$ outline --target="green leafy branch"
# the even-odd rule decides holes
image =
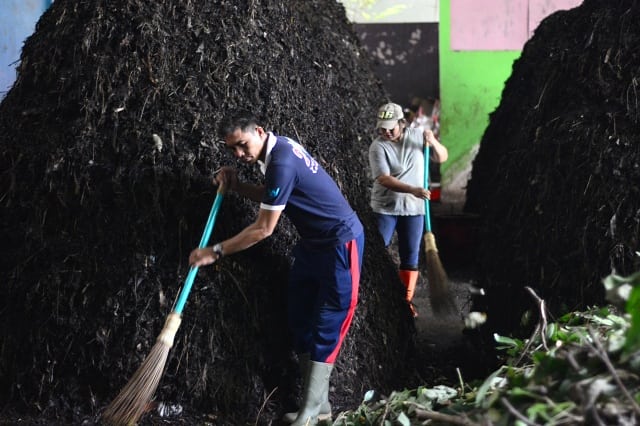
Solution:
[[[518,426],[528,425],[617,424],[633,424],[640,423],[640,283],[640,272],[628,277],[611,275],[603,280],[610,305],[566,314],[553,323],[548,323],[545,303],[531,289],[527,288],[538,304],[540,320],[532,335],[526,340],[494,335],[497,347],[508,355],[507,362],[481,383],[469,384],[461,383],[458,389],[440,385],[432,388],[423,387],[392,393],[388,398],[378,397],[372,390],[366,394],[362,404],[354,411],[341,413],[332,424],[339,426],[376,425],[419,425],[426,424]]]

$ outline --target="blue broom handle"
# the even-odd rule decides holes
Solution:
[[[199,248],[203,248],[207,246],[211,234],[213,229],[218,212],[224,196],[223,186],[220,184],[206,224],[199,246]],[[193,265],[190,269],[173,311],[175,314],[181,314],[191,289],[199,268],[199,267]]]
[[[424,188],[427,189],[429,188],[429,147],[425,142],[424,149],[424,161],[425,163],[424,168]],[[426,232],[431,232],[430,206],[429,199],[425,199],[425,222]]]

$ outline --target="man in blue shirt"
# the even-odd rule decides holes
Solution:
[[[282,213],[286,213],[300,235],[300,240],[293,250],[294,261],[289,280],[288,320],[293,336],[294,350],[298,353],[304,378],[303,401],[298,413],[286,413],[284,420],[296,426],[316,423],[331,417],[331,408],[328,397],[330,375],[342,343],[351,323],[357,302],[364,243],[363,226],[335,182],[309,153],[295,140],[265,131],[254,117],[242,115],[224,120],[219,132],[227,147],[239,161],[250,164],[258,163],[266,178],[262,186],[239,181],[235,168],[223,167],[216,177],[216,183],[260,203],[257,219],[235,236],[206,248],[197,248],[190,253],[189,261],[192,266],[208,265],[223,257],[247,249],[272,234]]]

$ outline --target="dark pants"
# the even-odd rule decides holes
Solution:
[[[359,283],[364,243],[364,234],[340,246],[320,250],[307,248],[301,243],[293,249],[294,262],[290,275],[288,309],[289,325],[293,333],[294,349],[297,353],[309,353],[312,361],[334,363],[342,343],[351,324],[358,298]]]
[[[419,254],[424,226],[424,216],[398,216],[382,214],[376,214],[379,231],[383,238],[386,248],[390,245],[394,231],[397,231],[398,243],[398,248],[400,259],[400,269],[413,270],[417,270],[419,262]]]

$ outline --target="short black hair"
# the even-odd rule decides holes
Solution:
[[[259,125],[258,120],[254,115],[248,112],[242,111],[225,117],[220,123],[218,127],[218,135],[222,140],[237,129],[241,129],[244,131],[248,131]]]

